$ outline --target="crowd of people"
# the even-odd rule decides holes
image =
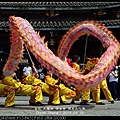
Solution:
[[[39,106],[44,106],[43,101],[44,93],[48,95],[49,99],[48,101],[48,105],[63,105],[68,104],[68,100],[72,100],[69,104],[76,104],[75,101],[80,101],[80,105],[89,105],[90,103],[94,103],[97,105],[105,105],[105,103],[101,102],[100,93],[101,95],[101,88],[108,102],[109,102],[114,105],[114,101],[119,100],[118,86],[119,72],[119,66],[115,66],[108,76],[102,80],[103,81],[93,88],[85,90],[80,90],[79,87],[74,86],[69,83],[63,82],[65,81],[61,79],[53,73],[45,68],[40,65],[42,64],[40,64],[36,67],[34,63],[32,61],[31,65],[31,67],[29,63],[22,69],[22,75],[20,79],[16,77],[18,73],[19,69],[13,73],[9,76],[4,76],[1,72],[0,81],[0,95],[5,95],[6,97],[5,103],[5,107],[11,107],[15,106],[15,96],[16,94],[25,95],[29,95],[30,97],[29,103],[30,105]],[[78,63],[79,59],[80,61],[80,56],[78,55],[73,55],[71,59],[65,58],[65,60],[68,64],[69,65],[79,73],[85,75],[89,73],[95,66],[98,62],[99,60],[100,59],[96,57],[96,55],[95,51],[91,51],[89,55],[89,57],[85,57],[87,61],[84,69],[81,69],[79,64]],[[92,93],[92,101],[90,101],[91,95]]]

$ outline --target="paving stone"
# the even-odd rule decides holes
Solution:
[[[57,106],[47,105],[48,97],[49,96],[43,96],[43,104],[45,104],[45,106],[30,106],[29,103],[29,96],[24,96],[16,95],[15,102],[15,107],[5,108],[4,106],[4,102],[6,97],[4,96],[0,96],[0,116],[61,116],[65,117],[63,116],[119,116],[120,114],[120,101],[116,101],[114,102],[116,103],[112,104],[105,99],[101,100],[101,101],[105,103],[105,105],[97,105],[94,103],[89,103],[89,105],[79,105],[80,101],[77,101],[76,104],[66,105],[61,105]],[[70,103],[70,101],[67,102]],[[1,117],[0,118],[0,120],[1,120]]]

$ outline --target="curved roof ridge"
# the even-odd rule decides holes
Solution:
[[[12,9],[12,8],[16,9],[20,9],[22,6],[22,9],[27,9],[34,10],[38,9],[39,10],[48,9],[50,8],[60,10],[73,10],[77,9],[81,10],[86,9],[91,9],[106,8],[118,7],[120,6],[120,2],[0,2],[0,5],[1,9]]]

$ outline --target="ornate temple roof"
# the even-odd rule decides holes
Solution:
[[[35,9],[40,10],[51,10],[49,9],[56,10],[68,10],[69,7],[69,10],[76,10],[80,9],[78,10],[88,9],[86,10],[91,9],[98,9],[99,7],[103,8],[107,8],[118,7],[120,6],[120,2],[0,2],[0,5],[1,9],[11,9],[11,7],[13,8],[14,6],[14,9],[24,9],[33,10],[33,9],[37,10]]]

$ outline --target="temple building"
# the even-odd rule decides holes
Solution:
[[[78,23],[83,21],[86,20],[93,20],[101,22],[110,30],[111,30],[113,34],[117,39],[119,42],[120,40],[120,2],[0,2],[0,62],[2,63],[6,62],[10,49],[10,34],[9,30],[8,21],[9,16],[16,16],[21,17],[28,20],[35,30],[36,31],[40,31],[40,36],[46,36],[45,40],[49,41],[49,48],[55,53],[59,44],[60,40],[61,40],[63,35],[72,27]],[[104,50],[101,43],[98,39],[91,35],[88,36],[86,35],[80,37],[78,41],[75,42],[71,49],[69,53],[70,58],[72,54],[79,54],[81,57],[81,62],[83,62],[83,57],[86,50],[86,55],[87,55],[90,49],[95,49],[100,57],[101,54],[103,54]],[[27,52],[25,52],[25,59],[27,56]],[[87,47],[86,44],[86,39],[87,41]]]

